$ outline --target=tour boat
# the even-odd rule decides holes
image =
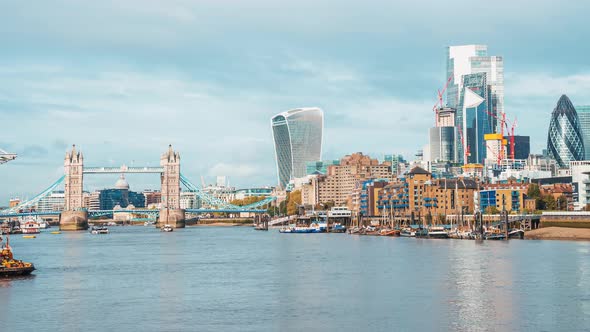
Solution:
[[[21,228],[23,234],[39,234],[40,232],[40,227],[38,223],[34,221],[28,221],[24,223],[24,224]]]
[[[449,236],[448,232],[443,228],[445,227],[435,226],[431,226],[428,230],[427,236],[430,238],[448,238]]]
[[[6,246],[0,246],[0,273],[0,277],[8,277],[21,276],[28,275],[36,269],[33,264],[28,262],[24,262],[20,260],[15,260],[13,256],[12,250],[9,244],[9,238],[7,238]],[[2,244],[0,237],[0,245]]]
[[[326,224],[320,224],[314,223],[309,226],[292,226],[284,227],[279,230],[280,233],[296,233],[300,234],[305,233],[319,233],[326,232]]]
[[[98,234],[108,234],[109,232],[108,228],[104,226],[93,226],[90,231],[90,233],[95,235]]]
[[[171,232],[175,229],[171,226],[172,225],[166,224],[165,225],[161,227],[161,231],[164,232]]]

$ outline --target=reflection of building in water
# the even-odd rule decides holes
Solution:
[[[134,192],[129,190],[130,187],[123,174],[122,174],[115,184],[115,188],[111,189],[105,189],[100,191],[100,210],[111,210],[118,205],[123,208],[133,205],[135,207],[145,207],[145,197],[143,193]]]

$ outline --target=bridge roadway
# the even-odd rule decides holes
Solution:
[[[84,167],[83,172],[85,174],[110,174],[131,173],[141,173],[145,174],[152,173],[163,173],[164,171],[163,167],[129,167],[125,165],[119,167]]]
[[[107,215],[115,213],[125,213],[142,214],[159,215],[160,210],[148,209],[142,209],[128,210],[123,209],[119,210],[89,210],[88,213],[90,217],[95,216]],[[186,209],[184,213],[189,214],[218,213],[263,213],[267,211],[263,209],[245,209],[241,210],[231,209]],[[34,212],[3,213],[0,213],[0,218],[22,217],[29,216],[48,216],[61,214],[61,211],[36,211]]]

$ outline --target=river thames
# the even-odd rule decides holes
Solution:
[[[111,235],[95,235],[79,232],[51,235],[48,229],[34,240],[12,235],[11,240],[16,258],[33,262],[37,269],[32,277],[13,280],[0,279],[0,331],[369,331],[413,330],[418,331],[448,330],[461,331],[590,331],[590,242],[533,241],[521,240],[487,242],[358,236],[342,234],[279,234],[277,230],[258,232],[248,227],[192,227],[165,234],[148,227],[111,227]]]

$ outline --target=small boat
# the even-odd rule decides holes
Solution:
[[[9,244],[9,240],[7,237],[7,242],[5,246],[1,247],[0,252],[0,277],[8,277],[21,276],[28,275],[36,269],[33,264],[28,262],[24,262],[20,260],[15,260],[13,256],[12,250]],[[1,238],[0,243],[1,245]]]
[[[50,234],[61,234],[61,232],[59,231],[54,231],[50,232]]]
[[[335,223],[331,229],[330,228],[330,232],[335,233],[345,233],[346,231],[346,226],[345,226],[340,223]]]
[[[172,225],[166,224],[165,225],[161,227],[161,231],[164,232],[171,232],[175,229],[171,226]]]
[[[409,227],[407,228],[403,228],[400,232],[400,236],[405,237],[414,237],[416,236],[416,232],[410,228]]]
[[[257,224],[254,228],[255,230],[268,231],[268,224],[263,223],[261,224]]]
[[[443,228],[445,227],[435,226],[431,226],[427,231],[427,237],[430,238],[448,238],[449,236],[448,232]]]
[[[348,232],[350,234],[359,234],[360,230],[360,228],[355,226],[355,227],[349,229]]]
[[[40,227],[38,223],[34,221],[28,221],[24,223],[25,224],[21,227],[22,231],[22,234],[39,234],[40,232]]]
[[[91,234],[108,234],[109,232],[108,228],[104,226],[93,226],[90,231]]]
[[[524,230],[520,229],[513,229],[509,231],[508,235],[509,239],[523,239],[524,237]]]
[[[146,221],[144,222],[144,226],[147,226],[145,227],[155,225],[155,222],[153,221]]]
[[[401,231],[394,229],[382,229],[379,233],[380,236],[400,236]]]
[[[38,223],[40,229],[46,229],[51,227],[49,223],[43,220],[42,221]]]
[[[36,237],[36,235],[23,235],[23,238],[28,239],[35,239]]]

